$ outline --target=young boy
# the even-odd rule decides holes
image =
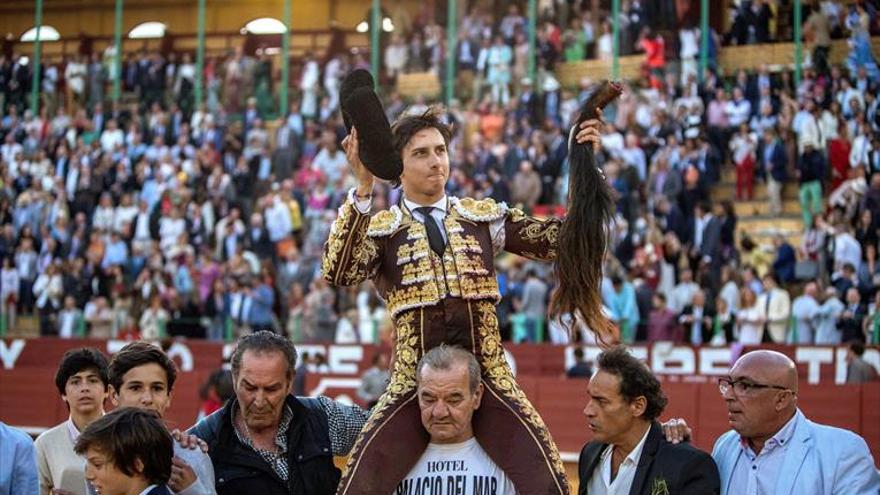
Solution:
[[[68,420],[42,433],[36,440],[35,444],[40,483],[40,494],[63,493],[74,495],[84,495],[88,493],[83,472],[84,460],[74,452],[74,445],[81,432],[90,424],[104,415],[104,403],[108,396],[109,379],[107,358],[95,348],[81,348],[68,351],[62,359],[55,376],[55,384],[70,413]]]
[[[118,407],[135,407],[155,411],[161,419],[171,403],[173,387],[176,377],[176,369],[172,360],[159,348],[147,342],[139,341],[128,344],[112,357],[109,367],[110,391],[111,402]],[[173,467],[168,486],[174,493],[181,495],[216,495],[214,473],[213,467],[209,456],[201,450],[184,448],[178,442],[174,442]]]
[[[75,452],[86,458],[86,478],[101,495],[167,495],[171,493],[166,486],[172,471],[173,440],[157,414],[153,411],[136,408],[118,408],[88,426],[79,437],[75,446]]]

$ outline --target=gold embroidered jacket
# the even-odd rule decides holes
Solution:
[[[349,194],[331,228],[322,258],[322,272],[325,279],[332,284],[340,286],[356,285],[371,278],[393,317],[410,308],[434,305],[447,296],[471,300],[489,299],[496,303],[500,300],[493,259],[496,253],[505,250],[534,260],[551,261],[555,258],[560,219],[540,220],[527,216],[521,211],[490,199],[479,200],[448,197],[447,214],[443,222],[447,236],[446,249],[442,258],[430,249],[424,224],[414,220],[406,206],[395,206],[371,216],[359,212]],[[490,225],[501,221],[504,225],[492,236]]]

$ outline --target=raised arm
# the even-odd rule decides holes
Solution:
[[[356,285],[374,276],[379,264],[379,248],[376,242],[366,235],[370,221],[369,212],[374,178],[361,161],[358,155],[357,131],[353,128],[351,134],[342,142],[351,169],[358,181],[358,186],[350,191],[346,199],[340,207],[338,216],[331,226],[329,237],[325,245],[322,260],[322,275],[329,283],[339,286],[351,286]]]
[[[504,250],[533,260],[546,261],[556,261],[560,229],[564,220],[556,218],[541,219],[525,215],[523,211],[515,208],[510,208],[504,224]],[[601,110],[596,110],[600,118],[587,120],[581,123],[576,130],[575,141],[579,144],[590,144],[596,151],[601,144]]]

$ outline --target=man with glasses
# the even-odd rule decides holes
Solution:
[[[812,422],[797,408],[798,378],[795,363],[785,355],[774,351],[756,350],[741,356],[731,369],[729,376],[719,379],[719,388],[728,408],[728,421],[733,430],[722,435],[716,442],[712,455],[718,466],[721,478],[722,495],[749,494],[880,494],[880,479],[870,452],[863,438],[849,431]]]

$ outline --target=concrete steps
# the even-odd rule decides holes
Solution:
[[[752,216],[766,216],[770,214],[770,204],[765,198],[760,200],[742,201],[734,201],[734,208],[737,215],[740,218]],[[801,211],[798,199],[785,199],[783,202],[783,215],[800,215]]]
[[[759,244],[771,244],[773,239],[776,235],[781,234],[795,247],[799,246],[802,238],[803,226],[800,206],[798,198],[798,187],[796,183],[792,182],[785,184],[782,191],[783,207],[782,213],[777,216],[770,215],[770,209],[766,184],[762,181],[756,181],[753,188],[753,200],[736,200],[736,175],[734,169],[726,167],[722,172],[720,182],[713,186],[710,196],[713,201],[732,200],[738,217],[737,228],[737,241],[742,238],[742,234],[747,234]]]
[[[723,181],[715,185],[710,192],[710,197],[713,201],[736,200],[736,183]],[[766,185],[762,182],[755,182],[753,189],[753,201],[766,201],[768,197]],[[798,200],[798,188],[796,184],[792,183],[788,183],[783,186],[782,196],[783,200]]]

